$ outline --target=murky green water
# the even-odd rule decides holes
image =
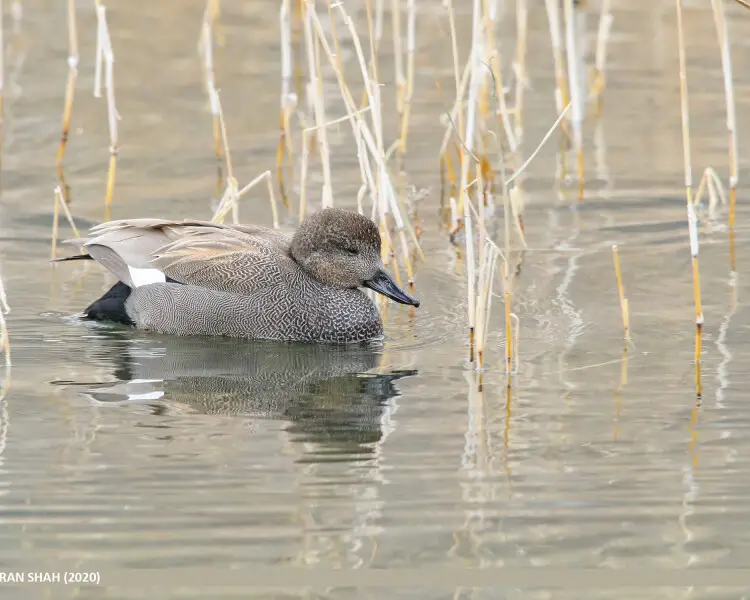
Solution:
[[[17,32],[6,22],[7,66],[0,213],[0,256],[9,298],[13,366],[9,388],[0,408],[0,571],[98,570],[106,590],[20,585],[2,597],[91,598],[275,597],[282,598],[739,598],[750,582],[691,578],[695,568],[744,568],[749,562],[750,414],[746,264],[750,261],[744,181],[749,163],[741,159],[735,278],[730,275],[726,214],[701,224],[705,333],[702,404],[695,407],[692,288],[684,200],[673,2],[616,3],[604,118],[586,125],[588,191],[583,203],[554,184],[556,142],[545,148],[529,170],[526,228],[530,250],[524,254],[515,307],[521,322],[521,369],[509,396],[505,387],[501,303],[496,304],[483,390],[466,364],[465,276],[438,217],[440,114],[452,96],[447,20],[438,1],[419,3],[416,89],[406,167],[408,184],[431,189],[418,208],[427,263],[417,264],[418,311],[389,305],[385,347],[351,350],[217,340],[168,338],[82,322],[72,316],[113,282],[95,265],[48,265],[56,159],[66,73],[65,3],[27,0]],[[217,186],[210,117],[196,47],[204,2],[138,3],[107,1],[115,55],[121,150],[112,216],[209,217]],[[225,0],[222,19],[226,47],[217,50],[216,68],[237,177],[242,183],[275,164],[279,93],[278,2]],[[103,220],[108,141],[105,101],[92,96],[95,21],[90,3],[80,2],[81,63],[65,170],[75,217],[83,227]],[[727,175],[723,90],[710,7],[696,3],[686,11],[695,180],[707,165]],[[554,81],[545,12],[534,2],[530,23],[524,148],[529,152],[554,120]],[[741,155],[746,154],[750,90],[750,14],[730,5]],[[349,131],[332,132],[335,204],[354,208],[359,176]],[[625,355],[610,246],[618,243],[636,345]],[[621,568],[644,587],[609,591],[585,568]],[[243,201],[242,221],[271,224],[271,212],[260,188]],[[405,580],[364,572],[359,592],[330,569],[402,568]],[[503,567],[494,583],[459,576],[461,569]],[[384,98],[393,93],[390,44],[382,48]],[[279,590],[249,589],[255,580],[270,586],[269,568],[283,568]],[[466,40],[471,3],[457,2],[461,37]],[[309,174],[311,203],[319,199],[320,171],[315,161]],[[513,50],[513,7],[505,17],[506,57]],[[513,572],[539,567],[533,584],[513,580]],[[447,92],[443,101],[435,90],[435,76]],[[392,140],[396,115],[386,112]]]

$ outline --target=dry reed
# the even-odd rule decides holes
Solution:
[[[475,330],[476,326],[476,306],[475,301],[476,269],[473,230],[469,196],[468,181],[470,158],[473,154],[475,135],[477,105],[480,77],[479,73],[480,26],[480,0],[474,0],[473,9],[472,32],[472,42],[470,52],[471,69],[467,107],[466,121],[461,149],[461,174],[460,178],[458,211],[463,213],[465,234],[467,281],[469,337],[470,350],[469,361],[474,363]],[[452,35],[455,35],[454,28],[452,24]],[[462,108],[459,104],[459,115]]]
[[[709,198],[709,218],[714,218],[717,205],[721,202],[722,206],[727,204],[726,196],[720,178],[714,169],[709,167],[705,169],[694,197],[693,202],[693,206],[699,206],[703,195],[707,191]]]
[[[199,42],[199,51],[202,54],[206,89],[209,101],[210,110],[212,115],[212,127],[214,142],[214,150],[217,161],[220,164],[223,158],[222,153],[222,141],[220,127],[219,111],[216,101],[213,53],[213,42],[214,38],[213,31],[215,4],[214,0],[208,0],[204,14]]]
[[[527,84],[526,61],[526,57],[528,25],[528,17],[527,0],[516,0],[516,27],[517,31],[516,50],[516,61],[514,67],[516,76],[515,103],[514,110],[515,132],[516,140],[520,143],[523,138],[523,116],[524,92]]]
[[[238,183],[234,175],[226,128],[222,109],[218,91],[211,86],[210,91],[212,98],[212,106],[216,106],[219,122],[219,132],[225,160],[227,172],[224,191],[217,208],[212,218],[212,221],[221,223],[228,212],[231,210],[234,224],[239,223],[238,190]]]
[[[280,104],[280,134],[276,160],[276,171],[279,188],[284,204],[288,206],[285,190],[284,179],[284,155],[288,154],[289,162],[293,164],[294,156],[290,126],[290,119],[296,106],[297,100],[296,94],[291,92],[292,72],[292,33],[290,0],[282,0],[280,10],[281,77],[282,81]]]
[[[99,74],[103,65],[104,71],[110,141],[110,153],[105,200],[105,205],[109,211],[113,196],[117,163],[117,157],[119,152],[118,125],[119,116],[116,109],[114,83],[114,56],[106,16],[106,7],[98,3],[96,6],[98,27],[97,32],[97,59]],[[100,91],[96,84],[101,82],[95,82],[95,93]]]
[[[501,57],[495,40],[496,20],[496,12],[493,8],[494,4],[487,0],[483,0],[483,13],[480,18],[483,24],[484,36],[483,41],[486,45],[486,54],[485,58],[494,86],[494,95],[496,108],[508,146],[509,152],[513,155],[517,152],[518,144],[511,121],[505,97],[501,65]]]
[[[624,330],[624,338],[626,341],[630,340],[629,311],[629,304],[627,299],[624,294],[624,288],[622,280],[621,270],[619,258],[618,245],[612,245],[613,259],[618,289],[619,298]]]
[[[347,112],[354,136],[360,150],[367,152],[358,154],[363,180],[363,184],[367,184],[373,205],[373,215],[378,212],[381,234],[385,237],[382,249],[383,258],[386,263],[391,254],[390,238],[387,234],[386,216],[390,214],[394,221],[401,244],[401,257],[407,272],[411,288],[413,288],[413,271],[405,231],[407,229],[420,256],[422,254],[411,224],[401,216],[401,210],[388,171],[383,143],[382,118],[380,98],[380,85],[370,77],[359,38],[352,21],[341,3],[336,5],[351,36],[363,79],[369,110],[367,114],[371,117],[372,129],[367,125],[363,116],[364,111],[358,110],[345,80],[340,64],[331,48],[319,19],[313,8],[308,4],[307,14],[320,46],[334,72]],[[371,168],[370,157],[375,161],[376,169]],[[377,173],[377,177],[373,177],[371,173]],[[319,131],[326,131],[324,126]],[[318,124],[326,124],[323,120]],[[303,163],[305,158],[303,149]],[[338,45],[337,39],[333,42]]]
[[[6,369],[11,365],[11,348],[7,324],[5,317],[11,310],[7,300],[4,283],[2,277],[0,277],[0,350],[4,351]],[[3,388],[2,393],[4,394],[7,390],[9,372],[6,370],[6,379],[3,383]]]
[[[505,249],[503,265],[503,282],[505,305],[505,324],[506,342],[505,346],[506,372],[508,376],[508,382],[510,385],[510,375],[512,371],[513,351],[513,334],[512,311],[512,294],[509,264],[510,258],[510,225],[511,213],[510,206],[511,202],[507,184],[505,178],[505,166],[503,158],[501,154],[501,174],[503,181],[502,191],[503,195],[504,219],[504,233]]]
[[[313,32],[312,20],[315,10],[314,4],[307,0],[303,19],[305,43],[307,52],[309,77],[308,88],[308,98],[312,98],[313,112],[316,124],[320,125],[326,123],[323,89],[323,79],[320,67],[320,62],[318,38],[314,37]],[[321,200],[323,208],[333,206],[333,200],[332,181],[330,163],[330,153],[326,128],[322,127],[316,136],[323,174],[323,183]]]
[[[703,319],[700,284],[699,263],[699,244],[697,226],[697,219],[692,200],[692,176],[688,97],[682,4],[682,0],[676,0],[679,64],[681,111],[685,179],[685,187],[693,279],[696,322],[695,350],[694,357],[697,366],[700,362],[702,345],[702,331]],[[699,396],[701,387],[700,378],[700,369],[696,366],[696,388]]]
[[[578,52],[575,28],[575,11],[572,0],[563,0],[566,41],[566,50],[570,95],[572,106],[572,118],[573,142],[577,157],[578,188],[579,200],[583,200],[584,186],[584,172],[582,126],[583,122],[583,98],[581,98],[581,90],[578,69]]]
[[[68,0],[67,10],[68,28],[68,56],[67,60],[68,68],[68,76],[66,86],[64,111],[61,137],[57,155],[57,159],[58,171],[61,173],[62,163],[66,148],[69,134],[72,108],[75,92],[75,87],[77,76],[77,71],[79,56],[76,14],[76,5],[75,0]]]
[[[734,93],[732,70],[732,64],[727,23],[722,0],[711,0],[717,34],[720,50],[726,103],[727,125],[729,140],[729,169],[730,173],[729,182],[730,195],[729,228],[733,230],[735,222],[735,214],[736,196],[738,181],[738,157],[736,123]]]
[[[559,0],[545,0],[553,55],[556,84],[555,95],[556,106],[558,114],[562,113],[563,108],[569,104],[569,98],[565,65],[563,57]],[[560,171],[557,176],[562,180],[566,175],[566,157],[569,135],[565,125],[561,128],[560,147]]]
[[[4,5],[3,0],[0,0],[0,165],[2,158],[2,149],[4,133],[4,111],[3,107],[4,97],[5,61],[4,27]]]
[[[266,182],[273,218],[274,228],[279,228],[278,210],[270,171],[266,171],[255,178],[240,190],[234,174],[228,138],[221,103],[218,90],[211,88],[213,96],[212,102],[216,107],[219,119],[219,132],[226,164],[227,174],[224,191],[212,217],[211,222],[222,223],[231,210],[234,224],[239,224],[239,199],[262,181]]]
[[[613,20],[613,17],[610,11],[611,0],[602,0],[601,3],[595,55],[595,65],[592,78],[591,92],[591,96],[596,99],[597,105],[597,115],[601,116],[603,109],[603,95],[606,85],[606,68],[607,48]]]
[[[399,140],[399,150],[402,160],[406,153],[406,147],[408,128],[411,112],[411,108],[414,86],[414,63],[415,41],[416,17],[416,5],[415,0],[408,0],[407,8],[408,12],[407,37],[407,71],[404,95],[402,103],[403,105],[401,113],[401,134]]]
[[[76,226],[73,218],[67,205],[63,191],[62,186],[58,184],[54,191],[54,198],[53,221],[52,231],[51,252],[51,260],[55,259],[57,255],[57,244],[59,224],[59,212],[61,208],[76,238],[80,238],[80,234]]]

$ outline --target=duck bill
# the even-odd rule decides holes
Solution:
[[[399,303],[418,307],[420,302],[404,291],[397,285],[389,273],[383,269],[379,269],[375,276],[369,280],[364,282],[364,286],[377,292]]]

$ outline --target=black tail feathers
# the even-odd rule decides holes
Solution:
[[[84,311],[85,317],[92,320],[101,321],[109,321],[123,324],[131,326],[135,326],[134,322],[126,312],[125,304],[132,291],[130,287],[119,281],[100,298],[87,307]]]

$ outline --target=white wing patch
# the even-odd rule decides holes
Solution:
[[[128,265],[128,270],[134,287],[139,287],[154,283],[166,283],[166,275],[157,269],[151,268],[139,268]]]

